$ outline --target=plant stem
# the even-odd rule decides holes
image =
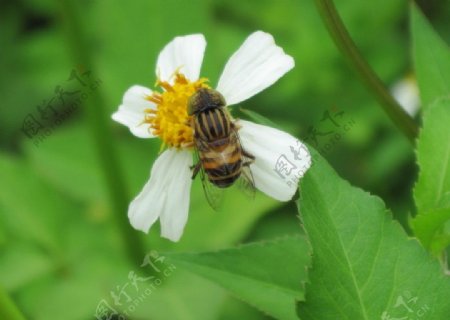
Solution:
[[[90,127],[92,138],[95,144],[101,166],[106,182],[114,218],[118,229],[121,233],[126,251],[134,263],[138,263],[140,265],[145,255],[145,251],[141,240],[136,231],[131,228],[126,214],[129,201],[124,180],[115,149],[112,142],[113,138],[112,132],[109,124],[110,118],[107,114],[103,97],[100,92],[99,88],[96,88],[85,101],[84,106],[84,110]],[[89,49],[83,29],[83,25],[80,20],[80,9],[77,2],[73,0],[59,0],[55,1],[60,5],[63,20],[67,33],[68,42],[76,64],[95,74],[91,60]],[[94,84],[94,77],[90,77],[89,86]]]
[[[4,289],[0,287],[0,319],[17,320],[24,320],[26,319],[14,302],[4,290]]]
[[[316,5],[321,16],[329,32],[335,43],[342,53],[349,61],[359,75],[361,79],[378,101],[385,112],[399,129],[405,134],[410,141],[414,144],[416,138],[418,133],[418,126],[414,121],[403,109],[392,96],[386,88],[382,81],[378,77],[360,53],[345,27],[336,9],[332,0],[315,0]]]

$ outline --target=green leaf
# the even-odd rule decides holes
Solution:
[[[443,226],[450,218],[450,143],[450,129],[449,125],[450,121],[450,99],[442,99],[436,101],[433,105],[424,112],[423,127],[421,131],[417,146],[417,153],[418,163],[420,170],[418,180],[414,190],[414,197],[418,211],[418,215],[411,221],[411,225],[417,237],[421,240],[425,247],[435,250],[444,250],[443,244],[437,234],[443,232]],[[433,244],[434,240],[442,243],[436,246]],[[435,251],[436,254],[440,253]]]
[[[425,112],[423,122],[423,128],[420,134],[417,147],[417,154],[420,171],[418,181],[414,191],[414,195],[419,214],[425,210],[450,205],[450,142],[450,99],[438,100],[430,109]]]
[[[302,320],[315,319],[325,320],[346,319],[386,319],[408,317],[421,314],[427,319],[446,319],[450,311],[448,300],[450,293],[450,281],[443,275],[438,262],[432,259],[416,240],[410,239],[398,223],[394,221],[383,203],[380,199],[352,186],[340,178],[317,152],[313,152],[314,164],[301,181],[301,195],[298,201],[299,210],[314,253],[312,267],[308,274],[310,282],[306,286],[305,301],[298,304],[298,314]],[[411,312],[400,304],[404,300]]]
[[[305,235],[298,223],[298,217],[292,214],[296,209],[294,202],[288,202],[280,208],[273,210],[266,216],[262,217],[254,227],[251,233],[246,239],[246,243],[271,240],[286,236],[296,236]]]
[[[411,8],[411,25],[413,41],[413,53],[415,65],[415,69],[419,87],[423,108],[428,108],[430,104],[436,99],[440,97],[450,96],[450,54],[449,47],[439,36],[416,6],[412,3]]]
[[[262,312],[254,308],[243,301],[233,296],[229,296],[224,302],[221,309],[220,317],[214,320],[244,319],[247,320],[272,320],[273,318],[263,314]]]
[[[176,265],[182,267],[217,283],[232,292],[239,298],[268,314],[278,319],[296,319],[295,308],[295,301],[303,299],[302,283],[307,279],[306,269],[310,261],[308,242],[302,237],[287,237],[274,241],[254,243],[235,248],[214,252],[191,254],[180,253],[167,255],[168,259]]]
[[[428,211],[424,212],[416,216],[410,223],[415,235],[422,243],[425,247],[433,252],[436,256],[445,249],[448,244],[449,243],[442,238],[443,228],[446,222],[450,220],[450,208],[441,208]]]

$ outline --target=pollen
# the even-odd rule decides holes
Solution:
[[[174,75],[173,85],[165,81],[158,80],[156,85],[162,89],[161,92],[154,92],[149,96],[146,99],[156,104],[156,109],[149,109],[145,110],[145,118],[143,123],[147,123],[152,134],[157,136],[161,139],[163,143],[162,147],[189,148],[193,146],[193,130],[190,124],[191,120],[187,110],[189,98],[200,88],[210,88],[207,84],[208,80],[203,78],[193,82],[189,81],[185,76],[177,71]]]

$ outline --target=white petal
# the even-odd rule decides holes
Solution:
[[[131,225],[136,229],[146,232],[148,232],[150,228],[159,217],[161,221],[161,232],[163,236],[172,240],[176,241],[180,238],[187,220],[189,204],[190,188],[192,183],[190,166],[192,165],[192,157],[190,152],[186,151],[178,151],[174,149],[169,149],[160,155],[155,162],[151,171],[150,178],[139,195],[132,201],[129,207],[128,215]]]
[[[190,201],[190,193],[192,181],[192,172],[190,168],[193,164],[192,155],[189,151],[180,151],[171,169],[173,177],[175,177],[168,186],[168,195],[165,207],[160,218],[161,228],[161,236],[169,239],[173,241],[178,241],[182,234],[188,218],[189,205]]]
[[[243,101],[260,92],[274,83],[287,72],[294,67],[294,61],[292,57],[284,53],[283,49],[275,44],[273,37],[269,34],[261,31],[257,31],[249,36],[241,46],[232,56],[227,63],[222,74],[218,84],[217,89],[225,98],[228,105],[236,104]]]
[[[128,89],[124,95],[122,104],[119,106],[118,110],[112,115],[112,119],[128,127],[135,136],[142,138],[152,138],[153,136],[150,131],[148,124],[142,124],[145,116],[144,111],[146,109],[154,109],[156,108],[155,104],[145,98],[153,93],[151,90],[141,86],[136,85]]]
[[[135,199],[130,204],[128,212],[128,217],[132,226],[136,229],[147,232],[161,214],[166,200],[167,190],[163,187],[165,180],[172,176],[167,175],[176,155],[171,150],[167,150],[158,157],[152,167],[149,181],[145,185],[143,189]]]
[[[242,143],[243,148],[249,153],[256,157],[255,162],[250,167],[257,188],[268,195],[280,201],[287,201],[291,200],[297,189],[299,179],[304,175],[311,165],[311,157],[305,145],[297,139],[289,134],[280,130],[246,121],[239,120],[237,125],[241,126],[239,133]]]
[[[160,80],[166,81],[170,81],[175,72],[179,69],[180,72],[186,76],[189,80],[194,81],[198,80],[204,53],[206,46],[206,40],[202,34],[191,35],[183,36],[174,38],[170,43],[168,43],[160,53],[157,61],[156,72]]]

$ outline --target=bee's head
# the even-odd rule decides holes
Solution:
[[[212,89],[206,88],[201,88],[194,93],[189,99],[188,104],[188,114],[191,115],[197,114],[204,111],[212,109],[224,107],[226,104],[224,97],[217,91]]]

